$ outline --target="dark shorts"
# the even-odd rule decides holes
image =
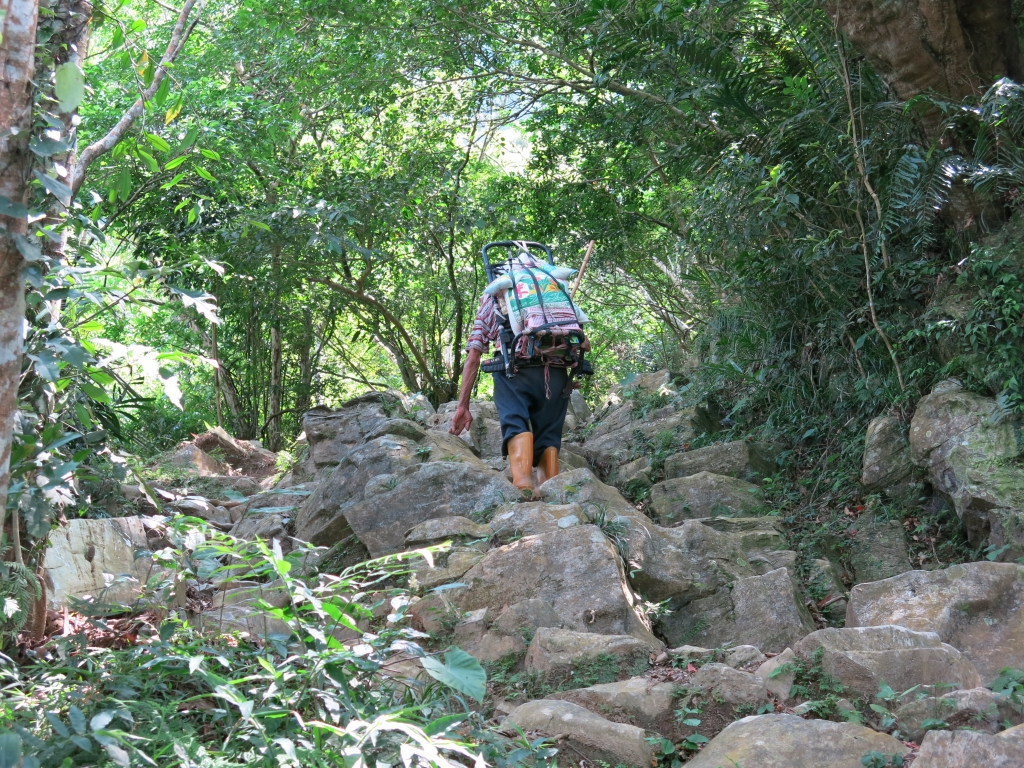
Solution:
[[[564,368],[549,367],[549,379],[545,387],[545,367],[529,367],[521,369],[510,379],[503,373],[492,374],[494,381],[494,401],[498,412],[503,438],[502,450],[503,456],[507,456],[507,443],[513,436],[533,430],[534,438],[534,465],[536,466],[544,450],[549,447],[560,448],[562,432],[570,398],[562,394],[566,387],[568,375]]]

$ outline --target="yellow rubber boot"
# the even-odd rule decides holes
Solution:
[[[532,493],[534,489],[533,480],[533,432],[525,432],[514,436],[507,443],[508,456],[514,485],[522,491]]]
[[[554,447],[548,447],[543,451],[537,468],[538,484],[542,484],[547,480],[559,475],[558,449]]]

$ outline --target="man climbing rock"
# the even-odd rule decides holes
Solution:
[[[508,457],[514,485],[524,492],[535,492],[533,468],[537,468],[538,485],[559,474],[558,456],[565,419],[574,383],[571,378],[582,362],[582,352],[590,347],[579,325],[586,318],[576,309],[562,283],[555,278],[565,271],[542,264],[524,251],[510,259],[506,275],[491,284],[482,296],[472,331],[469,337],[459,402],[450,432],[457,435],[470,428],[472,421],[469,405],[482,357],[492,343],[498,345],[504,327],[510,337],[509,324],[518,327],[513,350],[507,348],[506,353],[515,356],[513,375],[509,376],[505,369],[494,371],[497,361],[490,364],[494,381],[494,398],[502,433],[502,454]],[[559,313],[558,301],[562,299],[561,293],[571,314]],[[535,296],[540,310],[534,310],[531,301]],[[530,316],[531,311],[540,313],[536,319]],[[540,331],[532,335],[530,328]],[[511,286],[505,294],[502,289]]]

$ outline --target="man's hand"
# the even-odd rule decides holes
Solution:
[[[457,408],[450,431],[450,434],[458,436],[470,428],[473,418],[468,407],[460,404]]]

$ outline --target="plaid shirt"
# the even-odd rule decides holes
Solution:
[[[498,342],[501,326],[501,322],[497,303],[493,296],[485,294],[481,296],[480,304],[471,333],[466,346],[467,351],[477,349],[485,356],[488,352],[490,344]]]

